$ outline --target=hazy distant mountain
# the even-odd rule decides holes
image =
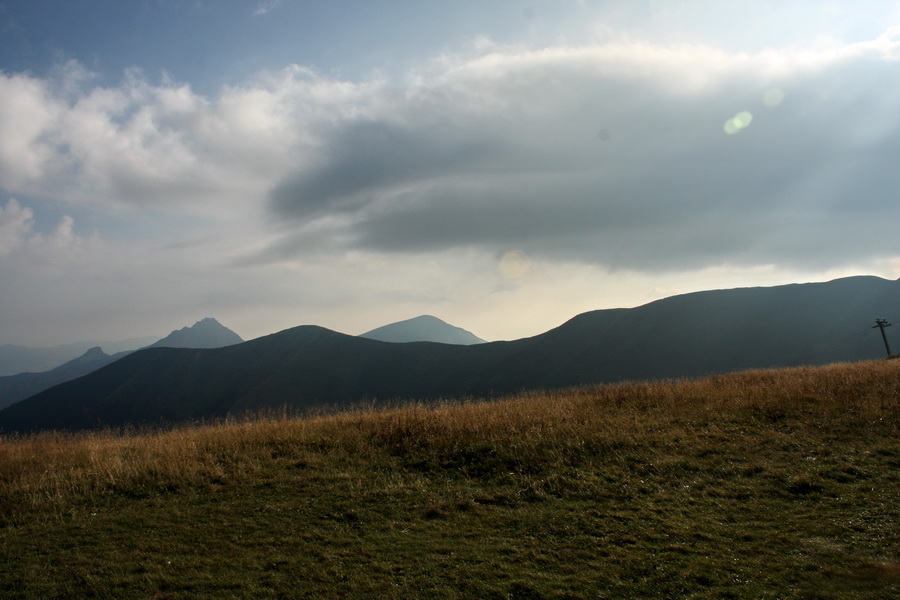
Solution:
[[[900,282],[871,277],[855,277],[824,283],[702,292],[664,299],[633,309],[600,310],[582,314],[555,329],[531,338],[466,346],[425,342],[389,343],[341,334],[314,326],[299,327],[218,350],[155,348],[139,351],[79,379],[55,387],[0,411],[0,429],[28,431],[45,428],[85,428],[107,425],[165,423],[212,418],[285,406],[299,409],[375,400],[492,397],[532,389],[545,389],[623,380],[696,376],[747,369],[875,359],[886,355],[878,329],[872,329],[876,318],[900,319]]]
[[[114,356],[104,353],[100,347],[94,347],[85,352],[85,354],[49,371],[34,373],[22,373],[10,376],[0,377],[0,409],[4,408],[49,388],[85,375],[102,367],[127,354],[127,351]]]
[[[466,330],[449,324],[436,317],[427,315],[417,317],[380,327],[360,335],[362,337],[387,342],[401,343],[423,341],[449,344],[466,345],[485,343],[485,341]]]
[[[220,324],[216,319],[207,317],[197,322],[191,326],[172,331],[168,336],[147,347],[199,348],[217,348],[242,343],[243,339],[236,333]]]
[[[28,372],[44,372],[59,366],[82,355],[93,347],[103,347],[111,354],[134,350],[148,345],[156,341],[158,337],[141,337],[115,341],[88,341],[50,347],[35,348],[13,345],[6,345],[0,346],[0,376],[11,375]]]
[[[94,347],[89,349],[81,356],[48,371],[19,373],[15,375],[0,377],[0,409],[4,408],[52,387],[90,373],[127,355],[130,351],[118,352],[111,355],[105,354],[100,347]],[[215,319],[206,318],[191,326],[174,331],[164,338],[154,343],[149,347],[171,347],[216,348],[243,342],[236,333],[218,323]]]

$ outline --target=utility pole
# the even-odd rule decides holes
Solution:
[[[891,352],[886,335],[884,329],[884,328],[892,325],[885,319],[876,319],[876,325],[872,328],[879,328],[884,342],[888,357],[889,359],[891,356]]]

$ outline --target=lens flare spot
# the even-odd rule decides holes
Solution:
[[[519,279],[525,276],[529,271],[531,267],[531,262],[527,255],[521,250],[512,250],[505,253],[500,259],[498,265],[498,269],[501,275],[507,279]]]
[[[726,134],[731,135],[735,134],[749,126],[752,122],[753,118],[752,114],[748,111],[743,111],[726,121],[723,127]]]
[[[771,88],[764,93],[763,100],[764,104],[768,107],[774,107],[780,105],[783,101],[785,96],[784,91],[779,88]]]

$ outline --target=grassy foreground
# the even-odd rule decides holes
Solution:
[[[694,381],[624,384],[529,395],[506,400],[432,407],[410,406],[301,419],[270,419],[135,434],[52,434],[0,439],[0,598],[428,598],[540,599],[544,598],[900,598],[900,364],[899,360],[814,368],[751,372]]]

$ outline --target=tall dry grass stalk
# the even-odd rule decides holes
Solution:
[[[765,440],[809,430],[831,430],[834,435],[851,435],[873,427],[900,433],[900,360],[821,367],[749,372],[700,379],[618,384],[549,392],[534,392],[488,402],[447,402],[435,404],[410,404],[391,408],[361,407],[339,414],[301,418],[271,416],[250,420],[145,432],[46,433],[0,439],[0,518],[11,524],[37,512],[64,517],[68,511],[120,494],[143,496],[215,486],[231,478],[248,476],[270,467],[274,461],[342,457],[349,459],[467,468],[476,456],[491,455],[511,470],[551,470],[588,456],[616,453],[629,446],[667,443],[674,439],[714,442],[753,428]]]

